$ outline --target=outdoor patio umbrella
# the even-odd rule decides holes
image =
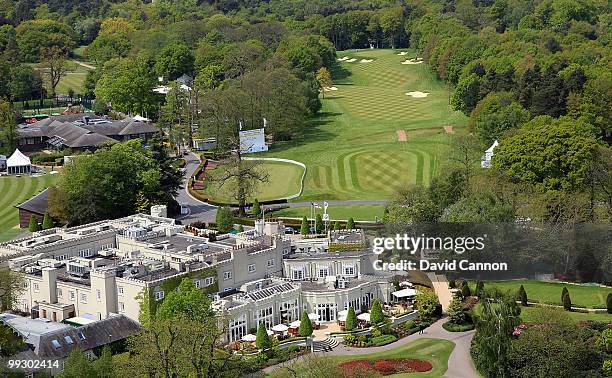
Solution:
[[[414,289],[408,288],[397,291],[396,291],[391,294],[397,298],[412,297],[416,295],[416,290]]]
[[[252,334],[245,334],[241,339],[242,341],[247,342],[255,342],[256,340],[256,336]]]
[[[319,320],[320,316],[319,315],[314,313],[309,313],[311,314],[308,314],[309,319],[312,321],[312,320],[316,321]]]
[[[270,330],[266,330],[266,331],[269,337],[270,336],[274,334],[274,332]]]
[[[341,310],[343,311],[339,311],[338,314],[339,318],[341,316],[345,316],[345,318],[348,314],[348,310]]]
[[[291,328],[297,328],[299,327],[301,322],[298,320],[291,322],[289,326]]]
[[[365,321],[370,322],[370,313],[362,313],[357,316],[358,319],[361,320]]]
[[[338,317],[338,321],[341,322],[345,322],[347,318],[347,315],[339,315]]]
[[[272,331],[279,332],[284,332],[288,330],[288,327],[286,325],[282,324],[279,324],[272,327]]]

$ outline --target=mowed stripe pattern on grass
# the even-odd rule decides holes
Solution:
[[[10,236],[14,236],[17,232],[14,228],[19,224],[18,211],[14,206],[22,203],[55,182],[57,176],[47,175],[39,177],[31,177],[27,176],[19,177],[12,176],[0,177],[0,241],[5,240]]]
[[[436,172],[440,157],[448,148],[451,138],[443,129],[444,125],[453,124],[460,133],[467,122],[466,116],[452,110],[448,103],[448,91],[443,82],[437,80],[424,64],[416,65],[402,65],[401,61],[405,59],[392,50],[366,50],[358,52],[339,52],[338,57],[349,56],[358,59],[353,63],[339,62],[341,68],[334,70],[334,84],[339,90],[326,93],[322,99],[323,109],[305,130],[304,134],[290,141],[275,143],[270,151],[263,155],[293,159],[305,163],[308,167],[302,200],[319,199],[389,199],[398,188],[411,184],[428,184]],[[405,94],[410,91],[421,91],[431,93],[425,98],[414,98]],[[406,141],[398,141],[398,129],[406,133]],[[374,59],[369,63],[358,63],[362,59]]]

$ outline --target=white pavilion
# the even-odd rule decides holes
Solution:
[[[26,156],[17,148],[14,153],[7,159],[7,170],[8,174],[29,174],[31,171],[31,163],[30,158]]]

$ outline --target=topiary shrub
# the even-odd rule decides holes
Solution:
[[[524,285],[521,285],[518,292],[518,298],[521,302],[522,307],[523,306],[527,306],[528,304],[528,300],[526,292],[523,286]]]
[[[471,295],[471,291],[470,289],[467,281],[463,281],[462,287],[461,290],[462,296],[465,298],[469,297]]]
[[[569,292],[563,297],[563,306],[566,311],[571,311],[572,305],[570,297]]]

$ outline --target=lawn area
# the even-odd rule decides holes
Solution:
[[[308,168],[302,200],[319,199],[389,199],[396,189],[407,184],[422,183],[427,184],[436,173],[441,157],[447,149],[452,135],[445,133],[443,126],[453,125],[455,133],[462,132],[468,120],[462,113],[453,111],[448,104],[448,90],[444,83],[436,79],[424,64],[406,65],[400,64],[406,57],[397,55],[397,51],[386,49],[355,52],[338,52],[339,57],[356,57],[356,62],[340,62],[334,73],[334,85],[338,90],[326,92],[320,115],[312,120],[302,135],[286,142],[276,142],[268,152],[261,155],[292,159],[305,163]],[[428,97],[414,98],[405,93],[413,91],[429,92]],[[360,59],[374,59],[369,63],[360,63]]]
[[[337,220],[348,220],[348,218],[352,217],[357,221],[375,221],[377,216],[379,221],[383,216],[385,205],[330,205],[328,208],[328,212],[332,221]],[[310,207],[294,207],[274,212],[273,217],[298,217],[300,218],[304,216],[310,218]],[[317,208],[317,213],[322,214],[322,210]]]
[[[83,93],[83,86],[87,73],[89,69],[80,65],[75,65],[75,69],[72,71],[67,73],[60,81],[56,89],[57,93],[62,94],[67,94],[71,88],[76,94]],[[70,64],[75,64],[71,62]]]
[[[570,312],[559,309],[559,311],[563,311],[567,315],[576,322],[587,320],[591,320],[601,322],[608,322],[612,323],[612,314],[602,313],[604,314],[586,313],[574,312]],[[538,307],[521,307],[521,319],[525,322],[529,322],[533,320],[533,314],[537,311]]]
[[[23,176],[19,177],[10,176],[0,177],[0,193],[3,193],[0,197],[0,242],[12,239],[24,231],[18,228],[18,211],[14,206],[25,201],[55,182],[57,175],[51,175],[48,174],[38,177]]]
[[[448,368],[448,360],[451,353],[455,346],[453,342],[447,340],[422,338],[396,348],[386,351],[362,355],[352,355],[328,357],[322,357],[332,359],[338,364],[344,362],[352,360],[368,360],[383,359],[406,358],[426,360],[430,362],[433,366],[431,371],[422,373],[400,374],[389,375],[389,377],[442,377]],[[273,377],[285,377],[287,372],[285,369],[279,369],[268,376]],[[299,371],[299,363],[291,367]]]
[[[579,285],[556,283],[542,282],[530,280],[512,280],[510,281],[485,281],[485,287],[496,287],[503,291],[508,291],[517,292],[521,284],[524,286],[529,301],[536,302],[562,305],[561,298],[561,293],[564,286],[568,289],[573,306],[585,306],[589,308],[606,308],[606,298],[608,293],[612,292],[612,288],[608,288],[596,286]],[[471,290],[475,289],[475,282],[470,282]]]
[[[256,198],[260,201],[265,201],[283,198],[300,193],[301,181],[304,168],[295,164],[279,162],[265,162],[260,165],[259,168],[268,172],[269,178],[267,183],[260,183],[255,191],[254,198],[249,198],[250,201]],[[237,201],[231,198],[228,193],[228,188],[233,184],[230,182],[221,186],[212,184],[204,190],[202,192],[213,200],[222,202],[233,203]],[[215,169],[223,169],[221,166]]]

